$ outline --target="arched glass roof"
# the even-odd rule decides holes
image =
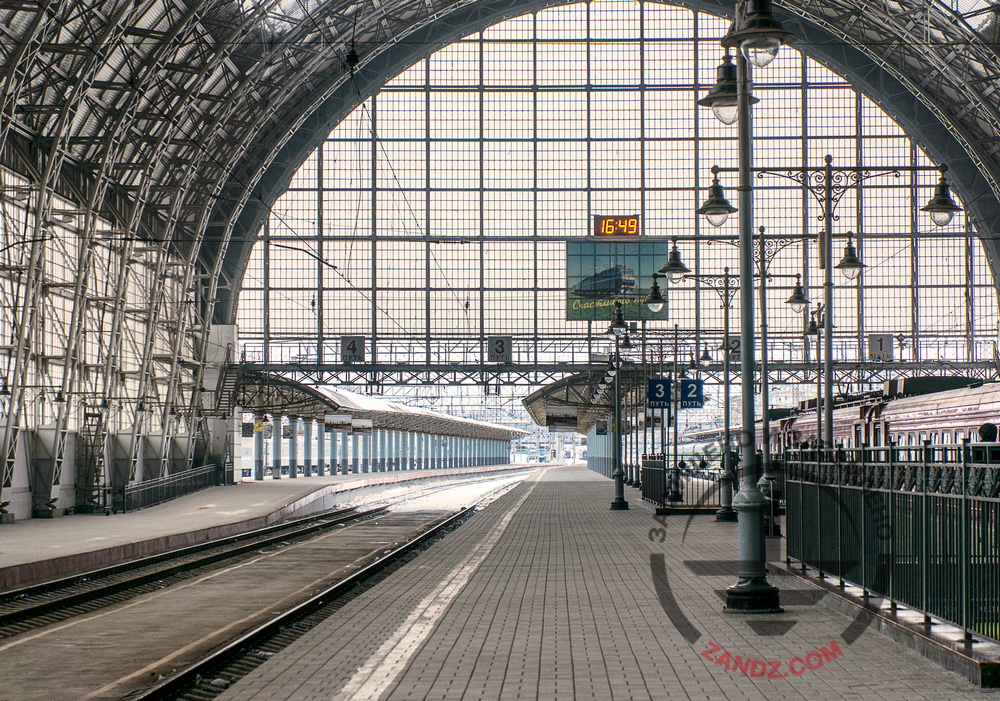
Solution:
[[[306,160],[271,211],[242,283],[239,325],[247,357],[261,363],[317,366],[316,381],[352,381],[339,371],[341,337],[361,336],[374,371],[353,381],[378,386],[439,381],[489,387],[493,377],[516,400],[514,384],[534,385],[590,363],[594,353],[609,353],[603,332],[610,318],[610,302],[595,314],[587,311],[589,297],[573,291],[627,257],[635,282],[624,297],[645,297],[653,273],[666,262],[669,240],[677,236],[684,259],[698,274],[715,275],[738,268],[734,223],[716,231],[693,213],[707,195],[711,165],[736,166],[736,128],[722,125],[695,103],[714,78],[728,21],[684,8],[612,1],[556,7],[514,18],[462,38],[399,74],[344,119]],[[777,170],[821,164],[832,153],[835,165],[888,169],[882,175],[846,189],[836,209],[837,260],[850,231],[868,266],[860,286],[837,280],[835,310],[838,361],[865,362],[870,333],[892,336],[897,360],[971,362],[992,358],[997,301],[986,256],[964,217],[939,231],[917,211],[931,195],[939,174],[903,129],[849,82],[796,51],[786,51],[776,64],[755,75],[755,166]],[[768,319],[772,361],[782,382],[802,377],[812,351],[800,335],[808,317],[792,314],[785,303],[798,273],[814,302],[823,298],[816,249],[819,207],[798,181],[773,175],[756,179],[756,225],[765,227],[769,282]],[[670,289],[668,308],[658,315],[631,315],[652,351],[680,325],[683,359],[720,347],[724,315],[714,288],[691,282]],[[593,233],[593,216],[637,214],[643,241],[610,250],[584,240]],[[485,341],[494,336],[512,337],[514,363],[537,370],[515,378],[489,366]],[[883,367],[851,373],[845,380],[866,387],[883,380]],[[891,173],[896,166],[928,167],[921,173]],[[735,173],[728,173],[728,187],[735,202]]]

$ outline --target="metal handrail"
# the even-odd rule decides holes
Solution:
[[[1000,553],[995,546],[1000,540],[1000,444],[971,444],[967,439],[958,445],[886,446],[849,449],[799,450],[786,452],[787,557],[831,575],[860,586],[866,597],[872,594],[889,599],[891,611],[900,604],[922,613],[927,626],[933,617],[960,627],[967,642],[975,635],[1000,640],[1000,609],[995,596],[1000,587]]]

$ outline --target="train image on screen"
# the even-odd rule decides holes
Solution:
[[[573,287],[573,292],[581,296],[600,296],[626,294],[631,293],[635,287],[635,274],[629,266],[617,265],[583,279]]]

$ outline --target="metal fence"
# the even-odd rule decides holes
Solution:
[[[687,467],[682,470],[665,469],[663,454],[643,455],[640,474],[641,482],[641,492],[643,499],[660,507],[672,507],[677,509],[715,511],[720,508],[720,486],[715,474],[703,468]]]
[[[222,483],[223,474],[219,465],[210,464],[163,477],[148,480],[128,486],[109,489],[111,507],[116,511],[127,512],[149,507],[208,487],[215,486]]]
[[[925,624],[933,616],[961,627],[967,641],[975,634],[1000,640],[1000,448],[965,443],[961,445],[886,447],[845,450],[793,451],[786,454],[787,556],[874,594],[923,613]]]

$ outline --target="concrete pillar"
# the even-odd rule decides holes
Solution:
[[[326,449],[326,439],[325,424],[322,419],[318,422],[317,431],[317,475],[321,477],[325,475],[327,470],[326,457],[325,453]]]
[[[303,476],[308,477],[312,476],[314,471],[313,454],[313,425],[314,421],[310,418],[303,418],[304,426]]]
[[[363,435],[358,437],[360,440],[360,473],[368,473],[372,472],[371,451],[372,435]]]
[[[387,471],[387,442],[388,438],[386,429],[383,428],[378,430],[377,451],[377,468],[379,472],[383,472]]]
[[[360,466],[360,436],[351,434],[350,439],[351,469],[352,474],[358,474]]]
[[[336,475],[340,473],[341,469],[340,444],[340,432],[336,431],[332,431],[329,435],[330,443],[329,442],[330,458],[330,471],[331,475]]]
[[[281,479],[281,465],[283,417],[279,416],[272,416],[272,444],[273,448],[272,453],[272,479]]]
[[[339,445],[341,470],[342,474],[349,474],[351,469],[349,446],[349,435],[345,432],[340,432],[339,439]]]
[[[383,433],[381,446],[382,462],[382,468],[384,472],[389,472],[393,469],[391,452],[392,448],[392,432],[388,429],[383,429]]]
[[[289,422],[291,429],[291,436],[289,440],[289,464],[288,466],[289,478],[297,478],[299,465],[298,458],[298,438],[297,438],[299,419],[298,417],[289,417]]]
[[[264,460],[265,456],[264,443],[264,430],[263,432],[264,416],[261,414],[255,414],[254,431],[254,480],[259,481],[263,480],[264,472]]]

